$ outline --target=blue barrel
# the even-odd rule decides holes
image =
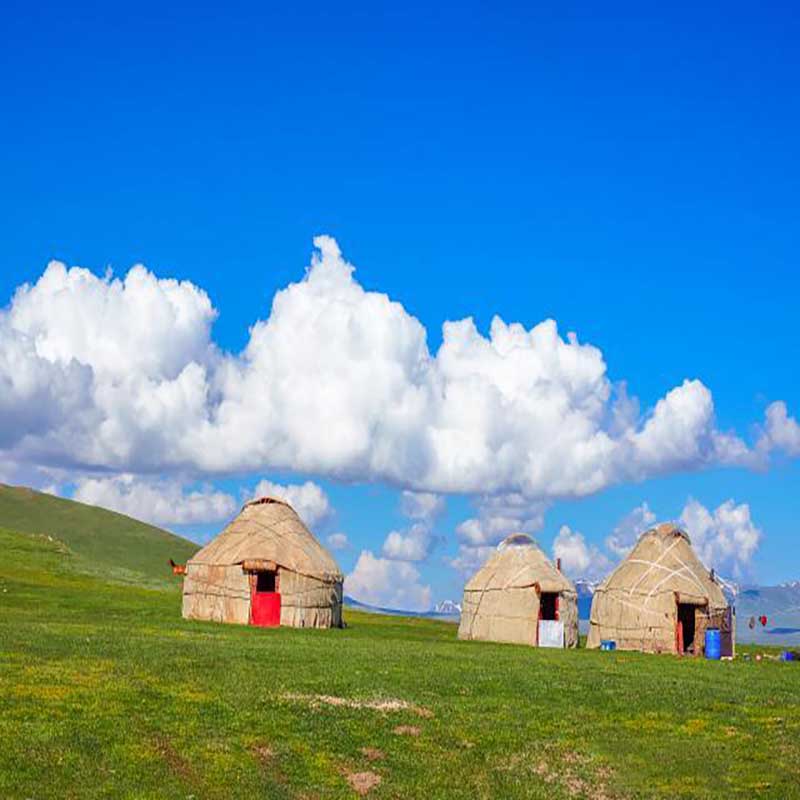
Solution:
[[[721,659],[721,637],[720,630],[716,628],[708,628],[705,633],[705,655],[706,659],[717,660]]]
[[[612,651],[616,649],[616,642],[612,640],[601,640],[601,650],[606,651]]]

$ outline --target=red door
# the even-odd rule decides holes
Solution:
[[[254,591],[252,596],[251,605],[251,624],[264,627],[275,627],[280,625],[281,607],[281,595],[277,592],[262,592]]]

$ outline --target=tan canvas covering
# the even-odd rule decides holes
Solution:
[[[335,560],[307,529],[291,506],[274,498],[263,498],[247,504],[236,518],[211,542],[188,561],[183,593],[183,616],[187,618],[248,624],[250,617],[251,587],[249,570],[273,568],[277,572],[281,602],[280,625],[300,627],[340,627],[342,623],[342,574]]]
[[[595,591],[592,604],[587,648],[597,648],[604,639],[615,641],[618,649],[674,653],[677,649],[676,627],[679,602],[695,606],[695,641],[701,644],[709,621],[716,625],[729,606],[721,589],[697,557],[685,532],[673,524],[664,523],[642,534],[633,550]]]
[[[514,534],[505,540],[465,586],[458,635],[460,639],[471,639],[537,645],[537,638],[541,593],[557,593],[559,598],[559,619],[563,622],[565,646],[574,648],[578,642],[578,619],[577,594],[573,585],[548,559],[531,538],[524,534]]]

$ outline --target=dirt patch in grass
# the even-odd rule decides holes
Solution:
[[[561,751],[545,748],[545,757],[541,757],[541,749],[536,757],[528,753],[514,753],[500,769],[511,772],[527,772],[535,775],[546,784],[559,788],[572,798],[584,798],[588,800],[622,800],[622,796],[610,790],[608,784],[614,773],[606,766],[595,767],[590,757],[571,750]]]
[[[405,735],[412,736],[416,737],[420,735],[421,731],[420,727],[408,725],[401,725],[393,728],[393,733],[397,735]]]
[[[381,777],[376,773],[368,771],[347,773],[346,778],[348,783],[355,792],[360,796],[366,796],[370,791],[381,783]]]
[[[272,746],[265,742],[256,742],[249,748],[264,774],[268,775],[270,780],[282,786],[286,786],[288,782],[286,774],[282,768],[278,754]]]
[[[281,696],[282,700],[305,703],[313,708],[324,705],[354,709],[364,709],[388,713],[409,711],[423,718],[430,718],[434,716],[431,710],[397,698],[357,699],[326,695],[312,695],[288,693]]]
[[[360,752],[370,761],[382,760],[386,755],[380,750],[376,748],[370,747],[363,747]]]
[[[275,759],[275,752],[271,747],[265,744],[256,744],[251,749],[258,762],[263,766],[269,765]]]
[[[169,767],[171,772],[188,782],[192,782],[195,777],[191,764],[177,752],[170,741],[164,736],[158,736],[152,740],[154,748],[159,757],[163,759]]]

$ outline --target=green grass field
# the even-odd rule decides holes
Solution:
[[[617,653],[554,651],[457,641],[455,626],[440,622],[347,613],[347,630],[268,630],[182,621],[179,584],[159,577],[174,541],[158,538],[152,546],[159,556],[126,554],[119,573],[103,571],[103,560],[114,557],[115,547],[97,548],[104,524],[95,520],[94,537],[57,533],[44,518],[35,525],[15,523],[37,533],[0,532],[0,798],[309,798],[469,798],[800,798],[800,665],[739,660],[730,663]],[[121,551],[142,546],[142,529],[131,529]],[[72,513],[92,516],[85,506]],[[140,572],[144,586],[131,581]]]

